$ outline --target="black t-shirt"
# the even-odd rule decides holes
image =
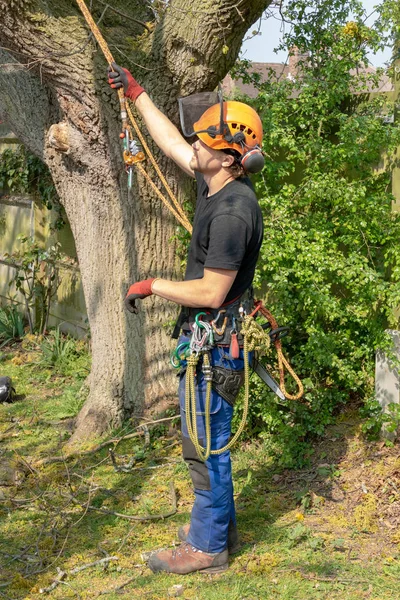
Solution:
[[[204,268],[214,268],[234,270],[238,271],[233,284],[225,300],[228,302],[241,295],[252,283],[263,236],[263,223],[262,214],[250,180],[246,177],[238,178],[226,185],[214,195],[208,197],[208,188],[201,173],[196,172],[196,177],[198,188],[196,208],[193,225],[193,232],[189,249],[185,280],[198,279],[204,277]]]

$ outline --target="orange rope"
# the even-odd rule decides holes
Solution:
[[[277,352],[278,360],[278,365],[280,377],[280,388],[287,399],[292,400],[298,400],[304,395],[304,389],[301,381],[283,354],[281,339],[275,339],[274,344]],[[254,316],[258,311],[267,319],[270,324],[272,329],[278,329],[278,323],[269,310],[264,307],[262,301],[255,301],[256,306],[250,316]],[[298,386],[298,393],[294,395],[287,393],[285,385],[285,367]]]
[[[126,112],[132,124],[145,151],[168,194],[172,202],[173,207],[157,187],[141,165],[140,170],[150,184],[153,189],[161,199],[166,206],[189,233],[192,233],[192,227],[186,215],[162,173],[143,136],[140,130],[124,95],[123,87],[117,90],[121,106],[121,113]],[[114,59],[97,25],[93,19],[91,14],[83,0],[76,0],[79,7],[86,21],[110,66]],[[127,127],[126,122],[123,122],[123,130]],[[139,162],[134,165],[139,168]]]

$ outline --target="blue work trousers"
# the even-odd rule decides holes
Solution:
[[[185,407],[185,394],[186,372],[180,376],[179,393],[182,434],[183,456],[189,467],[194,489],[195,499],[191,514],[190,530],[187,541],[196,548],[205,552],[216,553],[222,552],[227,546],[228,528],[230,522],[236,523],[231,465],[230,450],[218,455],[211,455],[205,463],[198,458],[194,447],[188,435]],[[230,440],[233,407],[214,390],[212,390],[211,403],[211,450],[223,448]],[[205,413],[206,385],[200,364],[196,373],[196,414],[199,443],[205,448]],[[228,347],[216,346],[211,351],[211,364],[233,370],[243,370],[244,366],[243,355],[241,350],[239,359],[230,359]],[[179,344],[188,340],[187,336],[181,336]]]

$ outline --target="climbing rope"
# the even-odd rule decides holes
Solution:
[[[281,341],[278,336],[274,341],[274,344],[277,352],[278,360],[278,365],[280,376],[280,388],[287,399],[292,400],[298,400],[303,396],[304,390],[302,383],[283,354]],[[250,316],[253,317],[258,312],[264,316],[267,319],[271,326],[272,330],[279,330],[278,323],[269,310],[263,305],[262,301],[255,301],[255,307]],[[286,391],[285,382],[285,368],[297,384],[298,390],[297,394],[291,394]]]
[[[126,101],[123,88],[117,90],[120,103],[122,126],[123,131],[127,131],[129,139],[131,139],[131,130],[128,122],[127,117],[134,128],[141,144],[148,157],[161,181],[172,203],[168,201],[152,180],[150,176],[140,163],[145,159],[143,153],[139,152],[134,155],[129,151],[129,143],[125,144],[124,159],[127,166],[130,170],[134,165],[146,179],[154,191],[168,209],[188,232],[192,234],[192,227],[185,213],[174,194],[156,161],[145,140],[133,115],[129,105]],[[87,23],[110,66],[114,59],[107,44],[84,1],[82,0],[76,0],[79,7]]]
[[[189,436],[200,460],[205,461],[212,455],[219,455],[230,449],[236,442],[244,430],[247,419],[249,404],[249,383],[250,379],[249,366],[249,353],[254,351],[259,355],[265,355],[270,348],[271,341],[270,336],[254,318],[255,313],[259,312],[267,318],[273,330],[278,330],[278,324],[270,312],[258,301],[254,310],[251,314],[244,317],[241,332],[243,336],[244,382],[244,397],[242,417],[236,432],[228,444],[221,448],[211,451],[211,419],[210,415],[212,384],[212,368],[210,364],[209,351],[213,345],[209,323],[200,320],[201,312],[196,316],[189,349],[186,343],[180,346],[185,346],[183,356],[187,363],[185,390],[185,402],[186,422]],[[280,387],[286,398],[297,401],[303,394],[303,387],[300,380],[293,370],[283,354],[280,339],[275,339],[274,344],[277,350],[280,375]],[[202,371],[206,382],[205,417],[205,448],[201,445],[198,438],[196,400],[196,370],[201,355],[203,359]],[[285,391],[284,372],[285,367],[296,382],[299,392],[294,396]]]
[[[255,350],[264,353],[269,349],[270,345],[269,335],[255,321],[251,315],[245,317],[242,330],[244,341],[243,351],[244,365],[244,387],[245,391],[242,417],[236,432],[228,444],[221,448],[211,451],[211,436],[210,413],[212,385],[212,370],[209,359],[208,352],[201,349],[194,351],[186,358],[187,366],[185,389],[185,402],[186,422],[189,436],[196,450],[197,454],[201,461],[206,461],[210,455],[219,455],[230,449],[236,442],[244,430],[247,419],[249,404],[249,383],[250,379],[249,364],[249,352]],[[202,371],[206,382],[205,419],[205,447],[201,446],[198,438],[196,412],[196,387],[195,378],[197,365],[199,361],[200,353],[202,353],[203,359]],[[193,327],[192,337],[199,339],[199,331],[200,327],[197,320]],[[200,321],[201,325],[209,325],[208,323]]]

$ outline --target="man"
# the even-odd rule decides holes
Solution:
[[[252,307],[250,290],[263,235],[262,215],[250,181],[244,176],[246,171],[255,172],[261,170],[264,161],[260,148],[262,137],[261,121],[253,109],[242,103],[221,100],[208,108],[192,126],[182,122],[182,130],[198,137],[191,146],[173,124],[156,106],[128,71],[113,63],[108,82],[114,88],[124,87],[125,95],[133,100],[147,127],[149,133],[161,150],[189,175],[197,179],[198,193],[185,279],[179,282],[152,278],[132,284],[124,301],[130,311],[136,300],[154,294],[183,306],[179,325],[183,332],[178,344],[190,342],[195,322],[201,311],[214,330],[213,337],[216,343],[210,349],[209,354],[214,375],[210,410],[212,451],[224,448],[229,440],[234,400],[240,387],[244,365],[240,341],[241,316]],[[211,455],[204,461],[200,459],[189,432],[185,407],[186,375],[184,368],[180,376],[179,395],[181,408],[183,455],[188,464],[194,488],[195,498],[190,525],[180,528],[178,534],[183,543],[175,549],[157,552],[150,557],[149,566],[154,571],[164,571],[183,574],[199,570],[217,572],[228,568],[228,554],[238,550],[238,541],[229,450]],[[207,384],[200,359],[195,379],[196,419],[199,442],[204,447],[206,437],[204,407]],[[189,108],[187,102],[181,109],[181,117]],[[194,105],[200,105],[196,94]]]

